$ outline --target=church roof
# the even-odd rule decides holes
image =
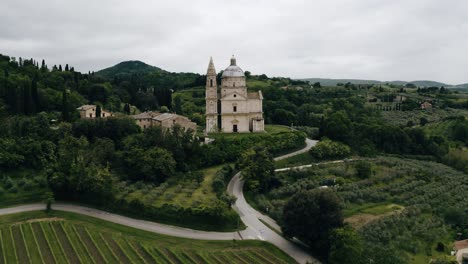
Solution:
[[[210,57],[209,65],[208,66],[207,75],[216,75],[216,71],[214,65],[212,57]]]
[[[222,75],[222,78],[229,77],[245,77],[243,70],[238,66],[236,64],[236,60],[234,56],[231,59],[231,65],[227,67],[224,71]]]
[[[257,91],[259,92],[249,92],[247,95],[248,99],[263,99],[263,97],[261,91]]]

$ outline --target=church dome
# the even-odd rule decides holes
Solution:
[[[227,77],[245,77],[243,70],[238,66],[236,64],[236,60],[234,56],[231,59],[231,65],[227,67],[224,71],[222,75],[222,78]]]

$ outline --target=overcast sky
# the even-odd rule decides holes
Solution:
[[[455,84],[468,82],[468,0],[460,0],[283,0],[254,1],[248,0],[187,1],[171,0],[124,1],[88,0],[67,1],[63,0],[0,0],[0,53],[18,57],[44,59],[48,65],[68,63],[80,71],[99,70],[125,60],[140,60],[170,71],[205,73],[211,55],[218,71],[228,66],[231,55],[235,54],[239,66],[256,74],[265,73],[270,76],[340,78],[352,78],[386,80],[418,80],[429,79]]]

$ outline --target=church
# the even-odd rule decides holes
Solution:
[[[206,81],[206,133],[216,132],[231,133],[241,132],[239,133],[254,132],[264,132],[264,123],[262,105],[263,97],[261,91],[255,92],[247,92],[246,78],[242,69],[236,65],[236,58],[233,56],[228,67],[223,71],[221,79],[221,85],[218,89],[217,80],[217,74],[211,57],[208,67]]]

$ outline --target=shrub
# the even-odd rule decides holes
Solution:
[[[357,163],[356,161],[355,167],[357,174],[358,177],[362,179],[368,178],[371,176],[372,172],[372,166],[370,162],[364,161],[358,161]]]
[[[21,179],[17,181],[17,184],[20,188],[21,186],[22,188],[23,184],[24,186],[27,180],[23,177],[22,179],[21,177]]]
[[[9,176],[5,178],[4,183],[4,184],[7,189],[9,189],[16,184],[14,182]]]
[[[30,180],[25,180],[25,182],[23,186],[23,189],[27,191],[28,191],[32,190],[35,186],[35,184]]]
[[[12,186],[7,190],[11,193],[17,193],[18,191],[18,187],[16,185],[14,185]]]
[[[351,151],[350,147],[345,144],[338,142],[332,141],[328,139],[324,139],[315,146],[309,152],[312,156],[318,159],[335,159],[344,158],[350,155]]]

